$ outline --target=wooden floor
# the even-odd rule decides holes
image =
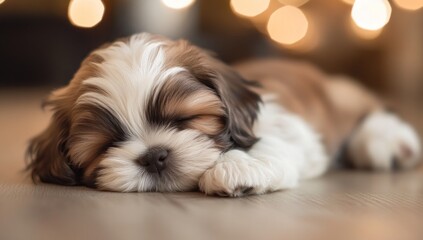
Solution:
[[[53,239],[247,239],[333,239],[354,240],[359,239],[380,240],[391,240],[423,239],[423,168],[408,172],[387,174],[364,172],[343,171],[332,172],[320,178],[302,182],[299,188],[265,195],[234,199],[207,197],[200,193],[175,193],[171,194],[153,193],[124,193],[101,192],[81,187],[66,187],[51,185],[33,185],[21,170],[24,165],[23,157],[27,140],[46,126],[48,119],[48,113],[43,113],[39,107],[41,97],[46,93],[42,90],[0,90],[0,240]]]

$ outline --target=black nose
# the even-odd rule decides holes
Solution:
[[[137,160],[141,166],[145,168],[148,172],[153,173],[159,173],[166,168],[166,160],[169,154],[169,151],[163,148],[159,147],[154,147],[156,148],[152,148],[145,153],[144,155],[137,159]]]

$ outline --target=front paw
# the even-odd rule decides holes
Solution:
[[[266,188],[267,177],[262,173],[258,171],[254,164],[254,163],[246,153],[238,150],[232,150],[224,155],[221,160],[213,167],[204,173],[199,182],[200,190],[209,195],[216,195],[226,197],[240,197],[248,195],[265,193]]]

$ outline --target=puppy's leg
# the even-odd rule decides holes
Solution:
[[[251,194],[261,194],[266,192],[295,187],[300,179],[319,175],[326,170],[328,163],[328,157],[318,136],[301,118],[286,112],[279,108],[276,104],[268,103],[262,108],[254,130],[260,140],[248,151],[244,151],[235,149],[222,154],[215,166],[205,172],[200,181],[199,185],[200,189],[207,194],[236,197]]]
[[[346,148],[349,159],[352,165],[358,168],[362,168],[384,170],[389,170],[397,167],[402,168],[408,168],[414,166],[420,159],[420,155],[421,149],[418,136],[412,127],[398,118],[395,114],[384,111],[384,104],[376,96],[360,86],[350,79],[343,77],[337,77],[327,82],[327,92],[336,110],[342,117],[338,120],[338,124],[344,124],[343,129],[347,129],[346,131],[341,128],[340,132],[346,132],[346,136],[350,136]],[[366,117],[359,121],[362,116]]]
[[[413,128],[408,124],[399,119],[395,114],[383,111],[375,111],[366,117],[353,133],[347,148],[351,163],[358,168],[362,168],[380,170],[403,169],[410,168],[414,166],[419,162],[421,149],[418,136]]]

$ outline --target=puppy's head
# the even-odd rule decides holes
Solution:
[[[184,41],[171,41],[160,37],[147,34],[139,34],[96,50],[85,59],[69,85],[52,93],[45,103],[53,112],[51,123],[45,131],[31,141],[28,151],[30,161],[28,167],[35,180],[68,185],[84,184],[115,191],[185,191],[197,188],[198,181],[204,171],[214,165],[221,153],[233,148],[249,148],[256,140],[252,128],[258,110],[259,96],[249,89],[251,83],[244,80],[229,67],[208,55],[205,51],[190,45]]]

